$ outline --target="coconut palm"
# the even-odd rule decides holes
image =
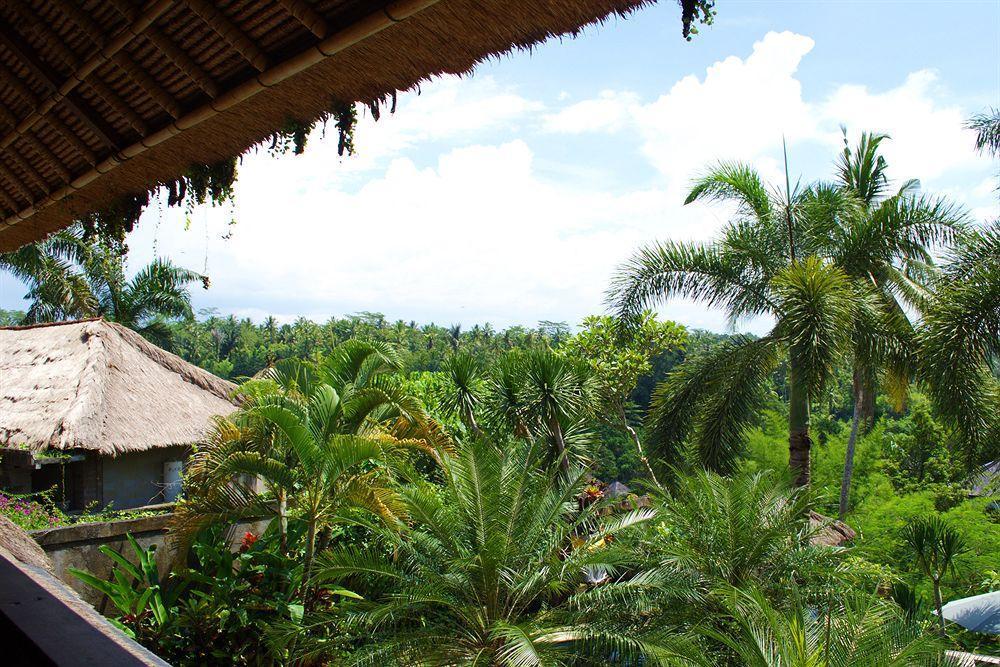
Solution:
[[[964,537],[936,515],[929,517],[917,517],[904,527],[902,535],[906,544],[916,559],[916,563],[921,572],[932,581],[934,600],[942,635],[945,631],[945,621],[942,610],[941,583],[943,578],[949,571],[954,572],[956,558],[967,549]]]
[[[172,531],[181,550],[200,529],[213,522],[276,514],[283,532],[287,517],[299,518],[306,528],[303,586],[308,588],[319,530],[345,519],[348,512],[363,509],[395,527],[403,509],[391,484],[395,471],[408,469],[408,450],[421,450],[434,457],[448,442],[417,399],[407,394],[394,371],[399,366],[393,350],[384,344],[347,340],[317,365],[293,361],[268,370],[240,388],[244,406],[230,417],[217,418],[214,429],[193,456],[185,484],[185,499],[176,510]]]
[[[84,274],[97,303],[96,314],[134,330],[158,344],[168,346],[171,339],[171,331],[164,320],[175,318],[192,318],[191,297],[188,287],[191,283],[200,283],[207,288],[208,278],[196,272],[176,266],[168,259],[158,258],[142,268],[131,278],[126,277],[124,263],[120,257],[106,251],[94,253],[84,265]]]
[[[918,354],[920,375],[925,382],[936,413],[960,433],[968,465],[972,465],[995,456],[997,449],[995,433],[1000,394],[996,378],[991,371],[991,365],[1000,353],[1000,221],[995,221],[967,235],[965,243],[955,250],[938,286],[936,297],[930,305],[920,328]]]
[[[769,315],[776,323],[764,338],[737,336],[696,359],[684,362],[655,392],[649,423],[652,450],[664,458],[676,458],[680,444],[691,434],[698,461],[708,468],[725,471],[733,467],[749,423],[763,403],[771,374],[781,361],[787,362],[789,395],[789,463],[798,485],[808,484],[810,475],[809,403],[831,377],[836,365],[850,348],[852,328],[877,318],[861,316],[878,309],[867,290],[861,290],[842,270],[826,259],[797,250],[797,234],[808,226],[802,219],[810,210],[802,207],[804,193],[787,188],[784,195],[772,194],[751,167],[724,162],[696,182],[685,202],[703,199],[727,201],[737,206],[736,218],[725,227],[716,242],[704,243],[666,241],[641,248],[619,271],[609,292],[609,303],[622,321],[630,321],[645,308],[671,297],[687,297],[726,310],[731,321]]]
[[[324,582],[339,582],[363,593],[364,599],[343,605],[338,615],[306,618],[306,625],[342,622],[370,640],[361,645],[353,657],[353,664],[412,665],[531,665],[568,664],[579,658],[585,665],[642,660],[641,664],[689,664],[695,651],[680,638],[665,632],[620,629],[620,620],[635,618],[644,594],[661,588],[666,573],[637,570],[634,554],[607,539],[610,535],[623,536],[655,515],[646,508],[601,518],[593,508],[581,510],[576,500],[584,486],[584,472],[577,468],[564,475],[556,463],[544,470],[545,446],[519,440],[499,446],[483,439],[467,443],[456,456],[446,458],[444,488],[419,483],[402,491],[403,505],[413,525],[401,533],[376,527],[379,541],[376,549],[336,548],[321,556],[317,579]],[[322,655],[323,647],[305,642],[300,644],[304,651]],[[633,614],[621,616],[621,608],[632,604]]]
[[[177,266],[167,259],[155,259],[129,279],[126,275],[124,260],[120,255],[98,243],[86,240],[79,226],[74,226],[45,240],[0,256],[0,268],[5,269],[30,286],[27,298],[32,300],[25,318],[27,322],[41,322],[90,317],[101,317],[135,330],[157,344],[169,346],[171,332],[165,321],[174,318],[188,318],[192,316],[189,284],[201,282],[207,289],[208,277]]]
[[[920,627],[906,619],[898,607],[869,596],[851,596],[835,608],[825,607],[816,610],[797,598],[789,611],[778,610],[760,591],[751,588],[746,590],[728,589],[723,596],[731,623],[727,632],[707,627],[705,634],[720,642],[736,654],[739,665],[746,667],[898,667],[938,664],[934,661],[942,655],[942,649],[935,639],[922,634]]]
[[[82,229],[78,226],[73,226],[42,241],[26,245],[11,252],[0,254],[0,269],[5,270],[30,287],[26,297],[31,302],[25,315],[25,323],[33,323],[91,316],[96,312],[97,303],[85,278],[75,269],[89,257],[90,247],[83,239]]]
[[[900,404],[909,381],[914,328],[906,310],[920,314],[926,309],[935,273],[932,249],[953,243],[963,232],[967,218],[962,210],[945,199],[918,195],[919,181],[906,181],[893,193],[887,174],[888,164],[879,149],[888,136],[863,132],[855,148],[850,147],[845,130],[843,150],[837,163],[836,191],[825,185],[816,186],[804,198],[802,206],[811,210],[801,218],[808,228],[800,233],[805,252],[826,257],[853,279],[871,290],[885,311],[880,322],[855,328],[852,349],[854,415],[846,452],[840,499],[840,519],[847,513],[855,447],[860,429],[867,428],[873,415],[878,374],[885,372],[887,387]]]

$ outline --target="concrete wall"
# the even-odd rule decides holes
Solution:
[[[105,544],[135,562],[134,553],[125,536],[130,533],[143,549],[155,544],[159,555],[158,562],[161,576],[165,575],[169,567],[169,559],[164,546],[167,526],[172,515],[168,513],[150,517],[121,521],[80,524],[31,532],[32,537],[36,540],[51,560],[55,574],[72,588],[84,599],[103,613],[110,612],[100,594],[69,573],[68,568],[72,567],[89,572],[104,579],[110,579],[113,562],[98,549]],[[231,532],[233,549],[237,548],[244,533],[250,531],[259,534],[266,528],[269,519],[238,523]]]
[[[103,504],[112,504],[115,509],[126,509],[164,502],[163,491],[164,487],[163,470],[165,461],[186,460],[189,451],[188,447],[166,447],[141,452],[125,453],[113,458],[109,457],[102,457],[103,469]]]

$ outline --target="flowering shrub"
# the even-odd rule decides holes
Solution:
[[[42,529],[65,525],[69,522],[67,516],[61,511],[53,506],[49,498],[43,494],[23,495],[7,494],[0,491],[0,513],[26,530]]]

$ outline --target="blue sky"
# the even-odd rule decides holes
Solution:
[[[582,35],[483,63],[470,78],[437,80],[401,97],[397,113],[376,123],[363,118],[356,137],[357,155],[338,159],[333,139],[314,135],[304,156],[275,158],[266,154],[244,158],[236,204],[191,214],[152,206],[130,239],[130,267],[139,267],[157,253],[212,276],[211,290],[194,289],[194,306],[260,319],[270,313],[287,320],[302,315],[318,319],[364,310],[420,322],[532,324],[542,319],[574,322],[602,309],[603,293],[615,268],[638,244],[657,238],[708,239],[730,214],[720,206],[681,206],[688,182],[704,167],[719,159],[749,160],[768,178],[779,178],[782,135],[787,138],[792,171],[809,180],[829,175],[844,123],[853,136],[865,129],[887,131],[894,138],[887,148],[894,178],[920,178],[926,190],[954,197],[980,219],[999,216],[995,185],[996,166],[976,154],[962,123],[971,113],[1000,104],[1000,2],[759,2],[720,0],[718,20],[688,43],[681,39],[677,3],[663,0],[656,6],[585,30]],[[726,330],[724,315],[682,301],[663,306],[663,315],[695,327]],[[6,277],[0,279],[0,307],[18,307],[23,289]],[[742,323],[754,331],[767,323]]]

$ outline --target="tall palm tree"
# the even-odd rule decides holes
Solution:
[[[945,199],[918,195],[919,181],[905,181],[895,192],[891,191],[887,163],[879,148],[889,137],[883,134],[863,133],[854,149],[849,145],[845,129],[843,151],[837,162],[836,192],[820,185],[808,194],[803,205],[812,209],[803,219],[809,227],[801,233],[806,252],[827,257],[853,280],[863,283],[881,301],[886,316],[875,326],[858,327],[854,330],[852,395],[854,408],[841,485],[840,519],[846,516],[858,433],[869,425],[874,413],[877,376],[884,371],[888,388],[900,403],[909,381],[914,328],[906,310],[921,314],[927,305],[935,273],[932,250],[954,242],[962,234],[966,223],[965,212]]]
[[[1000,387],[990,365],[1000,356],[1000,221],[994,221],[966,235],[966,241],[955,250],[938,285],[936,296],[928,308],[918,334],[919,375],[925,382],[936,413],[958,430],[964,447],[966,461],[969,466],[994,458],[998,451]]]
[[[593,387],[589,372],[581,365],[546,348],[527,351],[523,358],[521,402],[531,423],[537,424],[538,432],[544,433],[551,443],[556,460],[564,474],[568,474],[570,467],[570,459],[567,445],[568,437],[567,431],[577,425],[578,420],[593,407]]]
[[[482,433],[475,414],[477,407],[481,401],[481,376],[483,372],[482,364],[474,355],[467,351],[456,351],[445,361],[443,369],[449,382],[449,391],[442,401],[442,408],[447,412],[458,415],[462,422],[473,436],[477,436]]]
[[[657,302],[674,297],[687,297],[727,311],[731,321],[769,315],[776,323],[764,338],[738,336],[695,360],[683,363],[656,391],[649,420],[652,447],[663,457],[675,457],[682,441],[691,433],[701,465],[722,471],[732,467],[751,419],[761,406],[771,373],[783,359],[787,361],[789,394],[789,463],[798,485],[808,484],[810,476],[809,400],[820,391],[849,347],[851,328],[869,319],[858,315],[875,307],[867,292],[861,293],[844,272],[826,259],[797,252],[797,235],[804,226],[803,192],[787,188],[784,195],[771,193],[751,167],[725,162],[697,180],[685,203],[702,199],[719,200],[736,204],[736,218],[726,225],[717,241],[706,243],[664,241],[641,248],[614,278],[608,299],[619,318],[626,322]]]
[[[0,269],[4,269],[29,285],[28,299],[32,300],[25,319],[30,323],[100,316],[137,331],[154,342],[163,345],[169,345],[171,333],[164,319],[192,317],[188,285],[199,282],[208,288],[208,277],[176,266],[168,259],[156,259],[141,269],[130,279],[126,276],[124,258],[99,243],[86,240],[80,226],[73,226],[46,239],[0,256]]]
[[[321,557],[317,580],[342,583],[362,592],[364,599],[342,605],[339,616],[306,618],[307,625],[345,622],[371,639],[358,648],[352,664],[425,665],[507,665],[588,664],[690,664],[694,648],[670,633],[619,629],[621,618],[637,618],[643,594],[661,586],[666,573],[638,570],[634,553],[607,539],[612,533],[624,539],[636,526],[654,518],[653,510],[643,509],[602,517],[594,510],[580,510],[576,500],[585,485],[583,469],[562,474],[556,464],[541,470],[545,447],[517,440],[501,447],[482,439],[465,444],[456,457],[446,457],[443,489],[420,483],[402,490],[403,504],[412,521],[412,528],[399,533],[377,527],[378,549],[336,548]],[[322,648],[306,641],[300,643],[306,651],[322,652]],[[621,614],[631,604],[631,614]]]
[[[944,576],[950,571],[954,572],[956,558],[967,549],[964,538],[953,528],[937,516],[930,517],[917,517],[903,528],[903,538],[915,557],[917,565],[921,572],[931,580],[933,589],[934,601],[942,634],[946,631],[942,607],[941,584]]]
[[[746,590],[730,589],[724,597],[732,630],[728,632],[710,628],[704,632],[734,652],[743,667],[900,667],[931,665],[943,652],[937,640],[922,633],[919,626],[907,620],[896,606],[867,596],[849,598],[836,609],[827,608],[817,609],[805,604],[798,597],[789,611],[778,610],[758,591],[752,588]]]

